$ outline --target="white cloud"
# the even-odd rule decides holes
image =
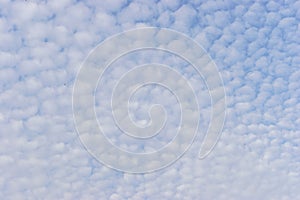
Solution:
[[[21,1],[9,1],[1,0],[0,5],[0,179],[0,199],[116,199],[299,199],[300,174],[299,145],[299,105],[300,79],[299,62],[299,2],[287,1],[284,5],[279,2],[271,1],[264,3],[248,1],[240,5],[226,1],[211,1],[186,3],[182,1],[94,1],[37,1],[33,0]],[[89,51],[105,38],[128,28],[157,25],[181,31],[192,37],[206,49],[218,65],[225,84],[228,104],[227,117],[223,134],[214,151],[204,160],[196,159],[210,115],[210,101],[204,81],[200,82],[186,63],[165,54],[137,53],[115,65],[116,71],[112,70],[107,78],[112,82],[120,76],[130,67],[151,60],[171,65],[177,70],[183,72],[193,85],[198,82],[197,94],[203,111],[201,115],[201,134],[187,153],[173,165],[158,172],[140,175],[121,173],[106,167],[91,157],[80,142],[75,130],[72,115],[71,103],[72,85],[80,65]],[[154,101],[161,101],[167,108],[176,102],[169,94],[158,89],[152,91]],[[115,143],[137,151],[140,147],[131,140],[127,140],[117,134],[112,137]],[[138,113],[144,113],[135,117],[145,116],[147,108],[143,103],[136,107]],[[144,103],[142,95],[151,91],[149,88],[137,94],[135,101]],[[170,137],[161,137],[161,143],[152,142],[148,150],[165,143]],[[100,111],[104,111],[110,102],[106,102]],[[170,129],[175,127],[175,122],[170,124]],[[116,130],[109,125],[107,130]],[[103,91],[103,96],[105,100],[107,92]],[[135,55],[142,58],[135,60]]]

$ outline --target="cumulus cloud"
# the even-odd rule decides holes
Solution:
[[[299,1],[278,2],[274,1],[254,3],[250,1],[240,4],[229,1],[196,1],[192,2],[163,0],[159,1],[97,1],[93,0],[83,1],[42,1],[37,0],[17,1],[1,0],[0,5],[0,179],[0,199],[258,199],[299,199],[300,175],[299,142],[300,105],[299,38]],[[216,63],[223,78],[227,96],[227,117],[222,136],[212,153],[204,160],[197,159],[199,149],[210,120],[210,100],[205,81],[193,74],[193,68],[184,61],[161,52],[128,54],[127,58],[113,64],[111,69],[106,76],[108,87],[130,67],[152,61],[171,65],[195,85],[201,110],[200,117],[200,133],[195,142],[182,158],[172,165],[154,173],[144,174],[127,174],[108,168],[89,154],[79,140],[73,120],[72,105],[72,88],[80,65],[88,54],[97,44],[113,34],[138,26],[158,26],[173,29],[184,33],[196,40],[211,56]],[[132,117],[142,124],[147,120],[148,103],[162,101],[168,112],[178,112],[176,108],[172,110],[171,105],[176,105],[176,98],[161,88],[149,87],[142,90],[134,96],[131,112],[139,114]],[[120,137],[120,133],[115,132],[110,137],[113,143],[131,151],[139,151],[142,145],[137,145],[131,140]],[[144,150],[150,151],[170,141],[172,134],[166,134],[157,141],[153,140]],[[97,98],[104,100],[104,107],[97,107],[96,112],[104,114],[110,103],[105,100],[108,91],[96,91]],[[179,113],[173,113],[169,127],[172,131],[177,123],[172,117],[176,117]],[[115,130],[109,119],[107,129]]]

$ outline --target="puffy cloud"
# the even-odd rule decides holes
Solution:
[[[0,0],[0,166],[0,199],[7,199],[128,199],[299,199],[300,175],[299,142],[300,105],[299,38],[299,2],[295,1],[279,2],[275,1],[261,2],[244,1],[242,5],[231,1],[195,1],[191,2],[166,0],[158,1],[121,0],[115,1],[76,1],[66,0],[40,1],[36,0],[18,1]],[[201,110],[200,133],[195,142],[182,158],[172,165],[157,172],[145,174],[129,174],[110,169],[92,157],[85,149],[78,138],[72,116],[72,87],[80,65],[93,47],[111,35],[128,29],[142,26],[157,26],[170,28],[183,32],[194,39],[206,49],[216,63],[223,78],[227,96],[227,117],[222,135],[216,147],[206,159],[202,160],[197,159],[199,149],[210,120],[210,98],[204,80],[194,74],[193,68],[183,60],[161,52],[136,52],[113,63],[105,78],[107,86],[106,90],[96,92],[96,97],[103,106],[96,107],[96,113],[104,115],[109,113],[110,100],[107,95],[115,82],[131,67],[152,61],[170,65],[185,76],[195,88]],[[142,124],[149,119],[147,113],[151,104],[161,102],[171,114],[170,123],[166,125],[168,130],[176,130],[178,111],[176,107],[176,100],[171,93],[159,87],[144,87],[133,96],[130,111],[138,122]],[[109,137],[114,144],[131,151],[139,151],[144,146],[144,151],[151,151],[167,143],[172,138],[172,134],[160,135],[160,139],[138,144],[117,132],[112,120],[104,118],[107,123],[106,129],[116,131]]]

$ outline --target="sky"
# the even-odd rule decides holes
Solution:
[[[300,48],[300,1],[275,1],[225,0],[221,1],[139,0],[128,1],[122,0],[109,1],[41,0],[14,1],[0,0],[0,199],[107,199],[111,200],[126,199],[204,199],[300,199]],[[150,49],[128,53],[114,62],[99,81],[95,91],[95,113],[110,142],[126,151],[150,153],[170,143],[180,123],[180,104],[186,105],[187,98],[182,102],[167,88],[160,85],[146,85],[132,94],[128,107],[129,119],[141,128],[151,121],[164,121],[167,115],[166,123],[157,138],[138,142],[122,132],[116,125],[110,103],[111,91],[126,89],[114,87],[120,80],[127,84],[152,76],[178,86],[174,90],[183,94],[187,91],[171,73],[142,70],[123,80],[122,76],[135,67],[150,63],[159,63],[172,66],[192,86],[199,104],[199,131],[191,147],[172,165],[151,173],[132,174],[113,169],[100,162],[88,152],[79,136],[72,107],[73,89],[83,63],[93,50],[106,39],[121,32],[144,27],[164,28],[181,33],[197,42],[214,62],[222,79],[226,95],[226,118],[221,136],[213,151],[204,159],[198,159],[198,153],[211,119],[212,105],[206,78],[199,76],[187,61],[169,52]],[[152,113],[148,112],[153,104],[160,104],[164,109],[159,108]],[[99,54],[108,55],[119,47],[117,43],[113,48]],[[121,97],[115,102],[116,106],[126,106]],[[117,161],[126,164],[126,160],[116,157]],[[194,117],[186,117],[187,122],[194,121]],[[140,37],[147,38],[147,34]]]

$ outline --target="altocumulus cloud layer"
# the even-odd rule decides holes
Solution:
[[[97,1],[93,0],[81,1],[64,0],[60,1],[12,1],[0,0],[0,170],[0,199],[247,199],[300,199],[300,132],[299,128],[300,120],[300,43],[300,3],[296,1],[190,1],[163,0],[159,1]],[[215,61],[224,80],[228,103],[227,118],[222,136],[214,151],[204,160],[196,159],[200,141],[196,141],[190,150],[172,166],[155,173],[139,175],[121,173],[106,167],[98,162],[86,152],[79,140],[74,127],[71,102],[72,86],[81,63],[92,48],[106,38],[121,31],[144,26],[153,26],[170,28],[185,33],[203,46]],[[166,106],[175,102],[169,94],[165,94],[164,102]],[[154,100],[159,102],[158,93],[154,92]]]

